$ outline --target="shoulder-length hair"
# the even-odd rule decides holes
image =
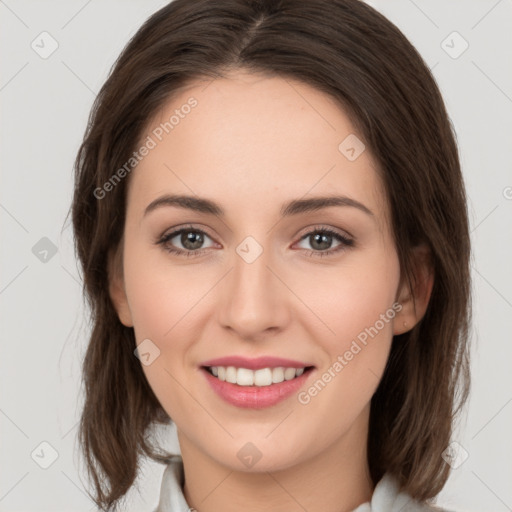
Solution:
[[[451,469],[442,456],[451,439],[455,420],[469,394],[470,251],[466,198],[455,136],[441,94],[427,65],[399,29],[378,12],[359,0],[175,0],[153,14],[130,40],[115,63],[92,108],[86,132],[75,162],[75,190],[71,207],[76,249],[83,274],[83,284],[92,320],[92,331],[83,363],[84,403],[79,430],[79,441],[95,491],[94,501],[105,510],[115,509],[136,479],[141,454],[163,463],[170,455],[155,448],[146,434],[151,426],[172,421],[156,399],[133,352],[135,345],[134,330],[121,325],[108,292],[110,255],[118,251],[124,227],[128,176],[99,197],[98,191],[132,155],[147,123],[178,89],[199,79],[223,77],[228,70],[246,70],[300,80],[331,96],[351,119],[378,164],[391,212],[392,229],[403,278],[414,287],[413,248],[420,243],[429,246],[435,279],[430,301],[424,317],[410,332],[394,337],[386,370],[371,403],[367,461],[375,485],[387,471],[397,478],[402,489],[418,500],[429,500],[443,488]]]

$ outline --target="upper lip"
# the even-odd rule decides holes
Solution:
[[[209,360],[202,363],[201,366],[208,366],[206,367],[219,366],[226,367],[231,366],[239,368],[245,368],[255,370],[266,368],[283,367],[287,368],[291,367],[298,368],[313,366],[311,363],[288,359],[270,356],[263,356],[251,359],[241,356],[229,356]]]

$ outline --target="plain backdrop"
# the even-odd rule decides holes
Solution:
[[[87,483],[78,461],[76,434],[81,402],[80,387],[81,360],[89,332],[82,305],[81,284],[73,251],[71,225],[63,222],[72,198],[72,164],[82,137],[92,102],[125,44],[148,16],[167,3],[162,0],[77,0],[55,1],[1,0],[0,9],[1,185],[0,189],[1,261],[0,286],[1,336],[0,379],[0,511],[80,511],[97,510],[83,490]],[[512,510],[512,337],[512,169],[512,2],[508,0],[449,1],[445,0],[377,0],[369,2],[399,27],[420,52],[436,77],[456,131],[469,198],[473,259],[474,322],[471,399],[457,433],[458,453],[466,460],[454,471],[437,502],[456,511],[501,512]],[[158,502],[163,465],[145,462],[135,488],[129,493],[130,512],[152,511]],[[174,430],[160,432],[164,446],[178,451]]]

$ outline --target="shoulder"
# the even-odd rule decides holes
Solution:
[[[362,504],[352,512],[453,512],[437,505],[424,503],[415,500],[405,492],[400,492],[398,484],[396,480],[392,475],[387,473],[383,477],[378,483],[371,498],[371,502]]]
[[[170,457],[167,461],[167,465],[164,470],[161,485],[159,502],[155,512],[189,512],[192,510],[187,503],[183,493],[184,475],[184,469],[181,455],[177,454]]]

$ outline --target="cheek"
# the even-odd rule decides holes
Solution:
[[[152,250],[132,244],[126,255],[124,263],[126,292],[133,321],[136,343],[140,344],[143,340],[149,339],[155,344],[158,355],[151,364],[141,366],[150,385],[165,410],[174,417],[187,410],[190,397],[182,389],[180,384],[190,377],[189,372],[191,365],[189,349],[201,335],[201,328],[204,324],[204,313],[210,298],[207,294],[219,277],[212,276],[212,271],[199,265],[192,271],[171,263],[157,250]]]
[[[149,250],[135,247],[125,258],[125,281],[126,291],[138,342],[145,338],[155,339],[161,342],[174,337],[176,332],[183,329],[190,321],[195,306],[211,285],[212,278],[199,268],[191,274],[178,265],[174,265],[163,256],[160,248]]]
[[[318,408],[329,416],[332,404],[336,404],[335,410],[344,410],[349,417],[355,417],[364,405],[371,399],[386,366],[393,336],[393,321],[400,307],[395,301],[396,292],[400,273],[398,259],[394,253],[380,250],[349,260],[335,271],[331,268],[326,272],[316,274],[313,281],[309,280],[309,287],[302,283],[300,292],[308,299],[307,303],[318,316],[308,315],[304,323],[326,356],[325,363],[318,376],[320,382],[303,396],[303,404],[314,399]],[[313,398],[321,394],[321,398]]]
[[[387,255],[382,251],[374,251],[363,255],[362,253],[339,264],[337,268],[331,267],[317,270],[313,278],[309,276],[297,279],[295,289],[299,297],[304,297],[304,301],[315,314],[307,315],[310,330],[316,334],[314,338],[324,340],[330,353],[349,348],[352,340],[357,338],[364,339],[364,333],[376,325],[377,329],[379,338],[390,338],[392,334],[392,321],[396,313],[395,298],[400,274],[398,259],[394,253]]]
[[[134,327],[136,343],[140,344],[143,340],[149,339],[155,345],[150,345],[157,355],[150,364],[142,364],[142,369],[149,384],[163,408],[180,425],[190,407],[190,396],[183,392],[182,386],[187,378],[187,369],[186,358],[189,346],[196,338],[190,329],[193,322],[197,322],[196,314],[199,309],[194,307],[205,293],[205,286],[200,279],[192,279],[177,267],[173,268],[168,265],[162,264],[163,258],[151,260],[151,256],[144,258],[138,257],[136,251],[132,251],[125,259],[125,284]]]

